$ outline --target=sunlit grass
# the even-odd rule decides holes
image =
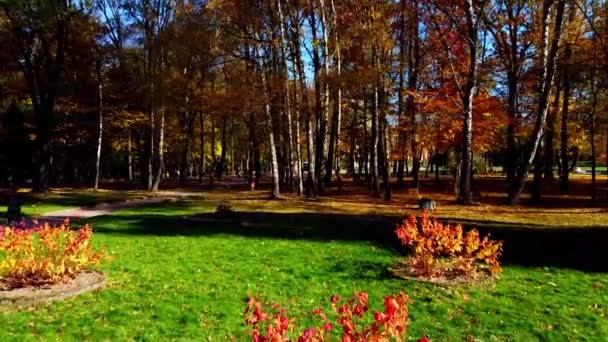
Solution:
[[[94,245],[106,247],[113,260],[100,267],[109,279],[109,286],[101,292],[86,294],[64,302],[45,305],[32,309],[0,310],[0,341],[75,340],[247,340],[243,314],[247,296],[257,294],[266,300],[284,303],[290,312],[301,313],[325,304],[332,294],[348,295],[354,290],[369,292],[373,308],[380,308],[382,295],[404,291],[412,297],[410,337],[428,336],[435,341],[461,341],[471,337],[484,341],[584,341],[608,340],[608,278],[606,274],[551,267],[531,267],[506,265],[500,280],[493,284],[482,286],[445,288],[388,277],[384,270],[399,259],[398,253],[380,244],[362,239],[313,238],[308,230],[284,226],[284,221],[271,222],[271,229],[287,232],[279,236],[265,236],[244,227],[223,230],[212,222],[184,223],[183,216],[212,212],[219,201],[210,200],[167,204],[127,210],[92,220],[95,230]],[[235,194],[237,211],[263,205],[263,201],[243,198],[244,194]],[[334,229],[332,222],[317,220],[314,229],[318,232]],[[278,206],[284,209],[289,201],[267,203],[268,207]],[[348,238],[349,227],[340,227]],[[292,210],[307,210],[304,204]]]

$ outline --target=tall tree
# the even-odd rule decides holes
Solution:
[[[507,112],[509,119],[506,135],[506,145],[505,165],[507,180],[507,184],[512,184],[516,175],[518,149],[516,137],[521,117],[520,100],[520,92],[521,84],[525,77],[526,65],[533,42],[531,38],[531,17],[532,11],[530,0],[504,0],[496,3],[491,12],[484,18],[487,26],[493,38],[499,62],[506,73],[507,105]]]
[[[565,0],[557,0],[557,2],[550,0],[543,0],[541,22],[541,33],[540,46],[538,50],[541,58],[541,81],[535,122],[530,141],[524,152],[524,158],[520,167],[516,178],[513,184],[509,189],[508,198],[508,202],[513,205],[518,203],[527,180],[529,170],[536,156],[537,151],[543,132],[549,105],[549,101],[554,80],[555,67],[562,31],[563,20],[565,8]],[[551,11],[554,3],[556,7],[554,22],[554,28],[552,34],[552,39],[550,39],[550,33]]]
[[[30,99],[34,110],[36,121],[36,145],[33,187],[36,192],[47,192],[49,188],[51,179],[52,141],[52,132],[56,125],[55,108],[66,62],[66,51],[68,47],[70,27],[73,18],[81,13],[70,0],[47,1],[43,0],[28,1],[22,0],[2,1],[0,4],[8,21],[11,43],[18,47],[19,56],[15,56],[22,69]]]

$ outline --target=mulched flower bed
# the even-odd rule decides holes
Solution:
[[[55,284],[40,286],[30,286],[11,289],[9,290],[7,285],[0,282],[0,306],[8,306],[31,305],[40,303],[67,299],[83,293],[101,289],[105,284],[105,278],[103,274],[94,271],[86,270],[77,274],[73,279],[69,279]]]
[[[405,262],[401,262],[390,268],[388,270],[393,276],[404,279],[409,280],[430,283],[441,286],[463,285],[478,284],[486,284],[498,278],[490,273],[488,270],[480,269],[465,273],[457,271],[444,270],[441,275],[433,276],[420,275],[418,271]]]

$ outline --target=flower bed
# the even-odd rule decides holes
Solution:
[[[403,260],[391,270],[396,276],[440,283],[462,283],[479,281],[492,275],[498,275],[501,270],[499,259],[502,252],[502,242],[491,240],[489,235],[481,238],[479,233],[475,228],[465,232],[461,225],[455,225],[443,224],[435,219],[429,217],[424,211],[419,219],[410,214],[402,223],[396,227],[395,232],[402,245],[409,248],[412,256]]]
[[[59,283],[73,278],[84,269],[97,264],[102,257],[104,252],[95,252],[90,245],[90,240],[92,233],[92,228],[86,225],[76,230],[70,230],[69,220],[57,226],[53,226],[47,223],[24,229],[4,227],[0,227],[0,287],[3,291],[31,286],[41,286]]]

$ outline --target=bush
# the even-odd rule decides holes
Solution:
[[[404,294],[388,296],[384,298],[384,312],[374,311],[372,325],[363,323],[371,321],[365,317],[369,310],[367,293],[354,293],[353,297],[345,301],[336,295],[330,298],[334,319],[330,319],[322,309],[317,309],[312,312],[320,321],[319,326],[306,328],[303,332],[296,333],[291,325],[295,319],[289,318],[285,310],[275,303],[271,307],[272,313],[267,313],[259,299],[250,298],[245,313],[246,317],[245,324],[253,326],[250,334],[255,342],[270,341],[283,342],[290,341],[289,334],[298,337],[293,341],[305,342],[332,341],[332,334],[342,341],[377,341],[404,340],[406,335],[408,322],[408,312],[407,305],[411,303],[409,297]],[[338,325],[340,329],[333,328]]]
[[[97,264],[103,253],[93,251],[90,245],[90,238],[92,234],[92,228],[87,225],[77,230],[71,230],[67,220],[59,226],[52,226],[47,223],[27,229],[0,228],[0,285],[9,288],[17,288],[27,286],[35,286],[55,283],[74,276],[82,269],[88,266]]]
[[[407,264],[416,272],[415,276],[425,276],[429,277],[447,275],[455,276],[468,274],[481,269],[488,269],[493,275],[500,272],[500,264],[498,260],[502,252],[502,242],[490,240],[489,234],[481,239],[479,233],[476,229],[471,229],[465,234],[461,225],[445,225],[430,217],[424,211],[418,221],[412,213],[401,224],[396,227],[395,232],[402,245],[410,248],[412,255]]]

